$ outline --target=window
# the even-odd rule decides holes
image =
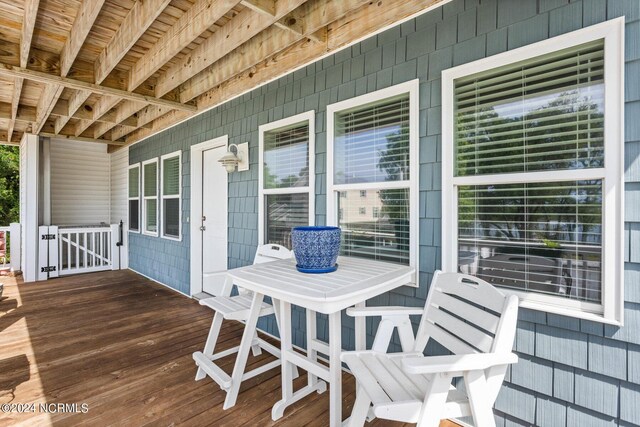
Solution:
[[[139,164],[129,166],[128,171],[128,229],[132,232],[140,232],[140,227],[139,221],[140,213],[140,168]]]
[[[162,181],[161,187],[162,195],[162,213],[161,217],[162,223],[162,237],[179,240],[181,239],[181,151],[163,155],[161,159]]]
[[[379,218],[379,211],[380,211],[379,207],[375,206],[372,209],[372,214],[373,218]]]
[[[314,112],[310,111],[305,113],[260,126],[259,135],[259,244],[270,243],[278,244],[291,248],[290,236],[292,227],[313,224],[314,218],[314,194],[315,186],[314,157]]]
[[[156,236],[158,235],[158,159],[152,159],[142,163],[143,172],[143,176],[142,180],[143,184],[143,216],[144,224],[143,233],[146,234]]]
[[[327,106],[328,124],[328,157],[327,220],[330,225],[337,225],[342,228],[343,236],[342,254],[398,263],[417,267],[418,245],[418,193],[417,188],[418,156],[418,80],[409,82]],[[374,218],[372,211],[378,209],[378,216]]]
[[[451,69],[443,72],[443,206],[443,267],[448,271],[460,271],[476,275],[521,297],[523,306],[555,313],[619,324],[622,319],[622,146],[622,54],[619,48],[624,32],[622,21],[615,20],[499,55]]]

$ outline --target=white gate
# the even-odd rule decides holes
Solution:
[[[40,261],[39,280],[66,275],[111,270],[116,270],[120,268],[119,257],[121,232],[117,223],[109,226],[74,227],[40,226],[40,248],[39,257]]]

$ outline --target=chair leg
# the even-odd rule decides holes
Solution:
[[[431,383],[427,390],[425,399],[420,412],[417,425],[419,427],[438,427],[440,423],[442,411],[446,401],[451,383],[451,377],[447,375],[438,374],[431,376]]]
[[[213,319],[212,323],[206,342],[203,352],[204,355],[208,357],[212,357],[215,347],[221,328],[223,320],[223,316],[216,312]],[[203,369],[199,367],[196,374],[195,380],[197,381],[203,379],[206,375]]]
[[[465,373],[464,377],[465,381],[465,385],[468,391],[469,401],[473,417],[475,426],[480,427],[495,427],[495,420],[492,408],[492,403],[487,397],[486,379],[485,378],[484,371],[470,371]]]
[[[367,418],[371,403],[370,399],[363,389],[361,387],[357,387],[356,394],[356,399],[350,416],[346,422],[346,427],[359,427],[363,426]]]
[[[251,306],[243,334],[239,350],[238,351],[234,367],[231,377],[231,387],[227,391],[227,395],[223,407],[225,410],[235,405],[245,369],[248,356],[256,329],[257,321],[258,320],[261,306],[264,296],[258,293],[254,293]]]

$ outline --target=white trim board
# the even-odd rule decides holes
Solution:
[[[377,30],[359,38],[353,41],[339,49],[327,53],[290,70],[240,93],[235,96],[224,101],[213,105],[197,113],[192,116],[179,121],[166,128],[154,132],[140,140],[132,143],[126,147],[131,147],[152,137],[168,130],[220,106],[230,102],[246,94],[292,73],[324,59],[325,58],[349,48],[356,44],[373,37],[389,29],[393,28],[417,17],[427,13],[448,3],[454,0],[444,0],[440,2]]]
[[[327,198],[326,203],[326,223],[331,226],[338,225],[339,220],[337,209],[337,192],[344,190],[375,190],[389,188],[407,188],[409,192],[410,212],[409,211],[410,235],[409,248],[410,246],[409,262],[412,267],[419,268],[419,152],[419,78],[402,83],[336,103],[327,106],[326,115],[326,189]],[[334,184],[334,117],[336,113],[361,107],[405,94],[409,94],[409,132],[410,176],[408,181],[378,182],[347,184]],[[419,287],[418,274],[414,278],[414,286]]]
[[[207,150],[222,147],[228,147],[228,136],[224,135],[192,146],[190,148],[190,206],[189,210],[190,214],[188,221],[190,225],[190,293],[192,295],[202,291],[202,235],[199,229],[201,220],[194,219],[194,215],[202,211],[202,200],[203,178],[202,173],[203,169],[202,158],[202,153]],[[223,207],[228,216],[228,180],[224,188],[226,193],[223,201],[221,201],[221,210]],[[223,254],[219,254],[228,260],[227,248],[226,246]],[[227,234],[228,232],[228,219],[227,221]]]
[[[504,288],[505,292],[516,294],[521,298],[521,306],[541,311],[622,326],[624,317],[624,298],[623,294],[624,272],[624,133],[624,17],[617,18],[482,59],[444,70],[442,74],[442,213],[442,259],[444,271],[456,271],[458,267],[457,253],[458,229],[457,186],[473,184],[482,185],[570,180],[601,179],[603,183],[602,260],[602,305],[536,293],[515,291]],[[459,78],[474,75],[594,41],[604,39],[605,62],[604,67],[605,81],[604,116],[605,154],[605,168],[544,172],[516,173],[454,177],[455,145],[454,134],[454,81]]]
[[[159,210],[161,213],[162,222],[161,220],[159,226],[160,237],[164,239],[176,241],[182,241],[182,221],[183,217],[182,212],[182,198],[183,194],[182,187],[182,150],[180,150],[160,156],[160,195]],[[177,198],[179,202],[178,237],[165,235],[164,224],[164,200],[169,199],[176,198],[176,195],[164,195],[164,160],[175,157],[178,157],[179,167],[178,193]]]
[[[272,122],[259,126],[259,159],[258,164],[259,168],[258,177],[258,245],[264,244],[264,199],[265,195],[276,194],[284,194],[307,193],[309,196],[308,217],[309,225],[315,224],[315,158],[315,111],[312,110]],[[292,187],[272,189],[267,190],[263,189],[264,177],[264,133],[273,130],[287,127],[305,122],[308,122],[309,141],[308,142],[308,162],[309,172],[308,185],[304,187]]]

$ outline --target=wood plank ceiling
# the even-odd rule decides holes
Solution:
[[[106,143],[114,147],[128,145],[281,75],[442,1],[437,0],[96,0],[0,0],[0,143],[17,144],[25,132],[55,137]]]

